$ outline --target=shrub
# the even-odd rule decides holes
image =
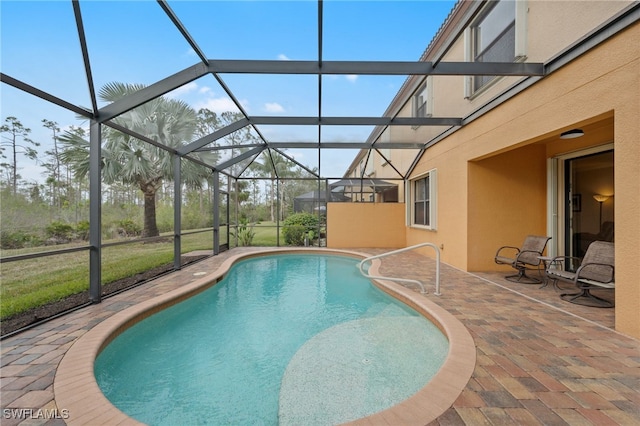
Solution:
[[[45,232],[47,237],[47,243],[52,244],[62,244],[70,242],[74,236],[74,230],[72,225],[57,221],[53,221],[45,228]]]
[[[231,230],[231,234],[235,236],[237,235],[238,241],[238,246],[250,246],[255,236],[255,232],[253,230],[253,225],[248,227],[246,221],[242,221],[238,226],[236,233]]]
[[[283,233],[285,244],[289,245],[300,246],[304,245],[304,240],[306,233],[306,228],[301,225],[291,225],[289,226],[283,227]]]
[[[37,237],[31,234],[21,230],[11,232],[6,230],[2,230],[0,234],[0,247],[3,249],[18,249],[31,246],[36,246],[41,244],[41,240]]]
[[[81,239],[85,241],[89,240],[90,226],[88,221],[80,221],[76,226],[75,230],[77,238]]]
[[[285,244],[300,246],[304,245],[305,236],[314,236],[319,224],[319,221],[317,216],[310,213],[297,213],[289,216],[283,223],[283,235]]]
[[[118,230],[118,234],[123,237],[128,237],[139,236],[142,232],[142,228],[137,224],[133,221],[129,219],[125,219],[117,222]]]

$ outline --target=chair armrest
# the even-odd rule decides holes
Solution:
[[[585,263],[580,266],[576,272],[576,281],[578,280],[585,279],[591,281],[596,281],[600,282],[605,283],[613,282],[615,278],[615,270],[614,266],[610,264],[596,263]],[[610,269],[610,278],[606,281],[595,280],[592,278],[587,278],[583,276],[583,273],[594,267],[605,267],[606,269]]]
[[[543,255],[543,253],[538,251],[532,250],[522,250],[517,254],[516,261],[517,262],[521,262],[525,264],[535,265],[539,265],[541,261],[542,260],[538,258]],[[533,258],[535,259],[535,262],[527,261],[520,261],[520,257],[527,254],[533,254]]]
[[[609,283],[604,283],[597,281],[585,279],[581,279],[577,281],[578,285],[578,288],[582,288],[581,289],[597,287],[608,289],[614,289],[615,287],[615,282],[613,281],[607,282]]]
[[[517,256],[518,253],[520,253],[520,249],[518,247],[510,246],[501,246],[497,251],[495,257],[498,257],[503,249],[509,249],[514,250],[516,251],[515,255]],[[515,259],[515,256],[514,257]]]

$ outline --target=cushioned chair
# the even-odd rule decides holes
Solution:
[[[578,233],[574,234],[574,246],[576,249],[575,255],[581,257],[585,255],[587,249],[592,242],[599,241],[614,242],[614,222],[610,221],[602,223],[600,231],[598,234],[586,233]]]
[[[497,264],[503,264],[511,266],[519,272],[514,275],[510,275],[505,278],[511,281],[532,284],[543,282],[537,278],[528,276],[526,273],[527,269],[538,269],[540,274],[541,257],[550,238],[545,236],[538,236],[530,235],[525,238],[524,244],[520,248],[512,246],[502,246],[497,251],[494,259]]]
[[[591,294],[591,290],[598,288],[615,289],[614,243],[602,241],[595,241],[589,245],[583,259],[567,256],[558,256],[549,263],[550,267],[546,270],[547,278],[555,280],[559,280],[573,283],[580,291],[576,293],[569,293],[561,294],[561,299],[578,304],[596,307],[613,307],[614,303]],[[579,267],[574,271],[566,270],[568,264],[579,260]]]

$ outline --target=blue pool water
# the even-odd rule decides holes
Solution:
[[[99,386],[110,401],[129,416],[151,425],[200,424],[334,424],[359,418],[392,406],[409,397],[426,384],[444,362],[448,349],[448,341],[436,327],[413,310],[378,289],[358,272],[355,259],[331,255],[289,254],[251,258],[235,264],[222,281],[202,293],[137,323],[112,341],[96,359],[95,373]]]

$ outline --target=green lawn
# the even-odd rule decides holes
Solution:
[[[253,230],[255,234],[251,245],[256,246],[277,246],[277,228],[275,222],[262,222],[259,224],[254,225]],[[285,244],[281,234],[280,239],[280,245]]]
[[[35,307],[87,290],[89,286],[89,251],[56,255],[27,260],[3,263],[0,270],[0,318],[6,318]],[[102,279],[103,285],[146,271],[155,267],[173,262],[173,238],[168,238],[162,242],[126,244],[102,248]],[[181,239],[181,253],[186,253],[198,250],[212,250],[212,231],[193,234],[183,235]],[[275,223],[267,222],[253,227],[255,234],[251,246],[277,246]],[[22,250],[18,253],[3,252],[3,256],[14,254],[23,254],[26,250]],[[235,247],[235,240],[232,235],[230,245]],[[57,250],[68,247],[69,246],[56,246]],[[32,252],[42,251],[42,248],[36,248]],[[281,237],[280,244],[285,244]]]

